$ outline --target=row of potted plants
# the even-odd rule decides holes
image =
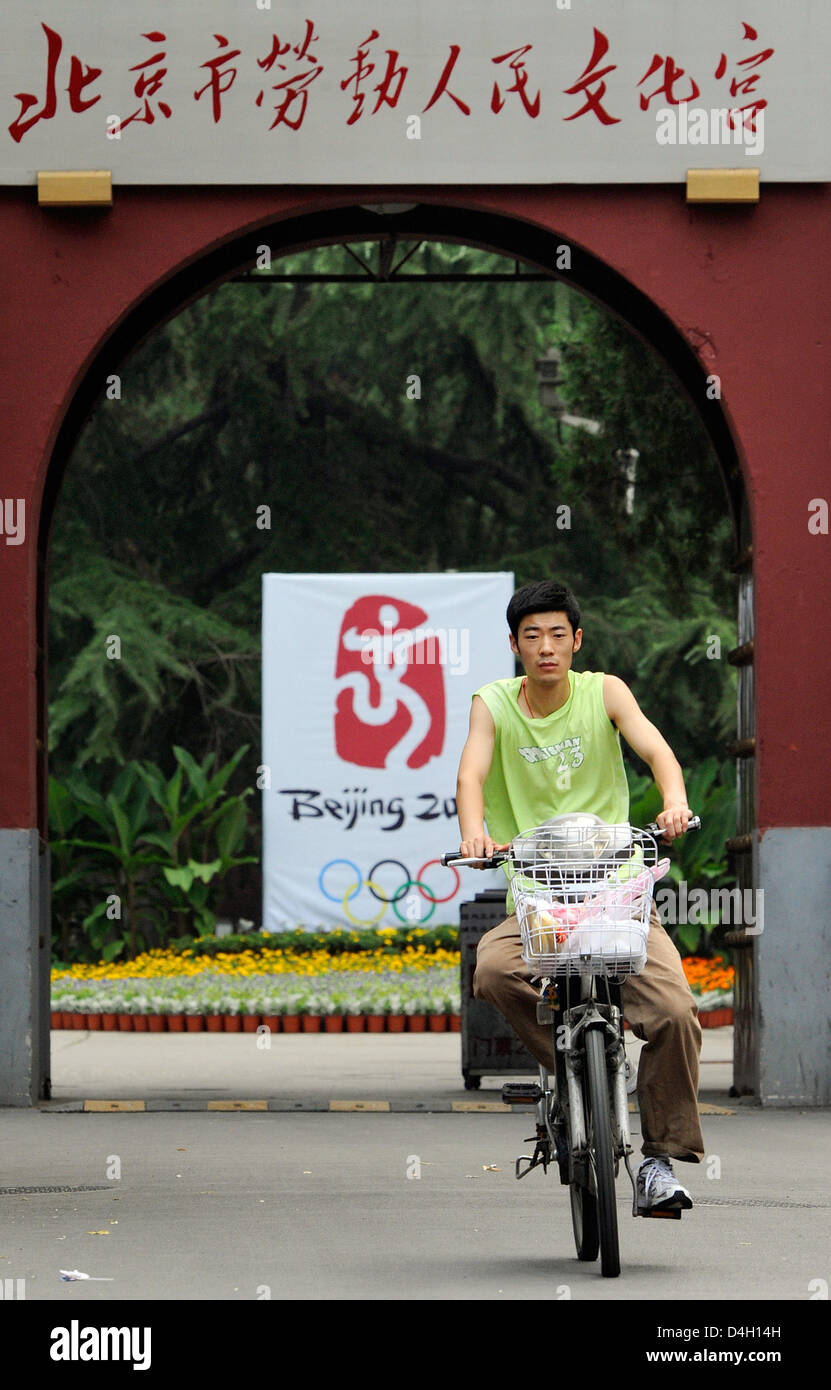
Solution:
[[[327,976],[271,975],[251,976],[241,979],[205,971],[194,977],[157,979],[152,981],[133,979],[55,980],[52,987],[52,1010],[58,1012],[93,1014],[216,1016],[341,1016],[458,1014],[461,1002],[457,969],[436,967],[408,975],[397,972],[340,972]]]
[[[52,1010],[52,1028],[152,1032],[236,1032],[255,1033],[266,1028],[270,1032],[294,1033],[341,1032],[429,1032],[460,1031],[460,1014],[437,1012],[417,1014],[390,1013],[386,1014],[265,1014],[143,1014],[61,1011]]]

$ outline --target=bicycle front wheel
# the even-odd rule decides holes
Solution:
[[[586,1031],[586,1080],[585,1093],[589,1147],[595,1168],[597,1217],[601,1262],[601,1274],[606,1277],[617,1277],[620,1272],[618,1228],[615,1189],[614,1156],[604,1035],[602,1029],[592,1028]]]

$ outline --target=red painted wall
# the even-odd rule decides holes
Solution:
[[[831,537],[808,534],[808,501],[831,496],[831,282],[825,261],[831,233],[831,192],[826,185],[764,187],[758,207],[688,207],[680,186],[460,189],[116,189],[113,208],[105,212],[39,210],[34,190],[0,190],[0,272],[6,329],[0,342],[0,414],[4,435],[0,497],[26,498],[26,544],[11,547],[0,537],[0,601],[4,634],[0,662],[0,827],[26,827],[36,824],[36,621],[37,517],[57,431],[87,366],[108,334],[137,302],[180,267],[248,228],[316,209],[386,200],[448,203],[525,219],[591,251],[651,297],[694,346],[705,368],[721,376],[723,403],[742,462],[753,530],[756,603],[758,826],[829,825],[831,647],[827,616],[831,602]]]

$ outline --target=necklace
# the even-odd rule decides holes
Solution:
[[[521,686],[521,690],[524,695],[529,712],[532,718],[537,718],[538,716],[534,712],[531,706],[527,693],[527,677],[524,677]]]

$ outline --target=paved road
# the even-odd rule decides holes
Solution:
[[[504,1077],[484,1077],[479,1091],[465,1092],[460,1069],[461,1047],[460,1034],[404,1034],[274,1035],[269,1049],[258,1047],[255,1034],[141,1034],[60,1030],[52,1033],[52,1094],[56,1103],[91,1098],[199,1099],[281,1097],[286,1099],[375,1098],[454,1101],[475,1098],[498,1100]],[[726,1098],[732,1079],[732,1028],[703,1029],[701,1096],[708,1101],[717,1093]],[[643,1043],[627,1034],[627,1055],[636,1059]]]
[[[458,1035],[285,1037],[263,1053],[248,1036],[53,1034],[55,1103],[36,1110],[0,1110],[2,1188],[54,1188],[59,1191],[0,1193],[0,1278],[25,1279],[26,1299],[78,1303],[145,1299],[500,1300],[703,1300],[810,1300],[830,1277],[829,1112],[760,1110],[752,1100],[729,1098],[731,1032],[705,1032],[700,1101],[708,1157],[704,1165],[677,1165],[697,1203],[680,1223],[632,1220],[627,1177],[618,1179],[623,1274],[611,1281],[574,1259],[567,1198],[554,1176],[536,1172],[517,1184],[512,1164],[530,1130],[525,1113],[287,1113],[285,1109],[232,1114],[212,1112],[68,1113],[60,1107],[92,1098],[138,1097],[187,1105],[225,1098],[271,1098],[271,1104],[357,1099],[445,1104],[457,1099],[497,1101],[501,1078],[485,1078],[480,1093],[461,1088]],[[112,1278],[112,1282],[60,1283],[61,1267]]]
[[[27,1300],[55,1299],[68,1306],[112,1300],[390,1299],[395,1300],[658,1299],[807,1301],[817,1279],[831,1281],[827,1114],[744,1109],[703,1119],[710,1165],[678,1165],[699,1204],[678,1223],[636,1220],[630,1217],[628,1179],[618,1179],[623,1274],[613,1281],[574,1258],[565,1189],[539,1171],[516,1183],[512,1163],[529,1131],[527,1117],[518,1114],[302,1113],[63,1114],[34,1111],[1,1111],[3,1186],[94,1187],[98,1190],[0,1195],[0,1278],[25,1278]],[[60,1283],[61,1267],[112,1278],[112,1283]]]

